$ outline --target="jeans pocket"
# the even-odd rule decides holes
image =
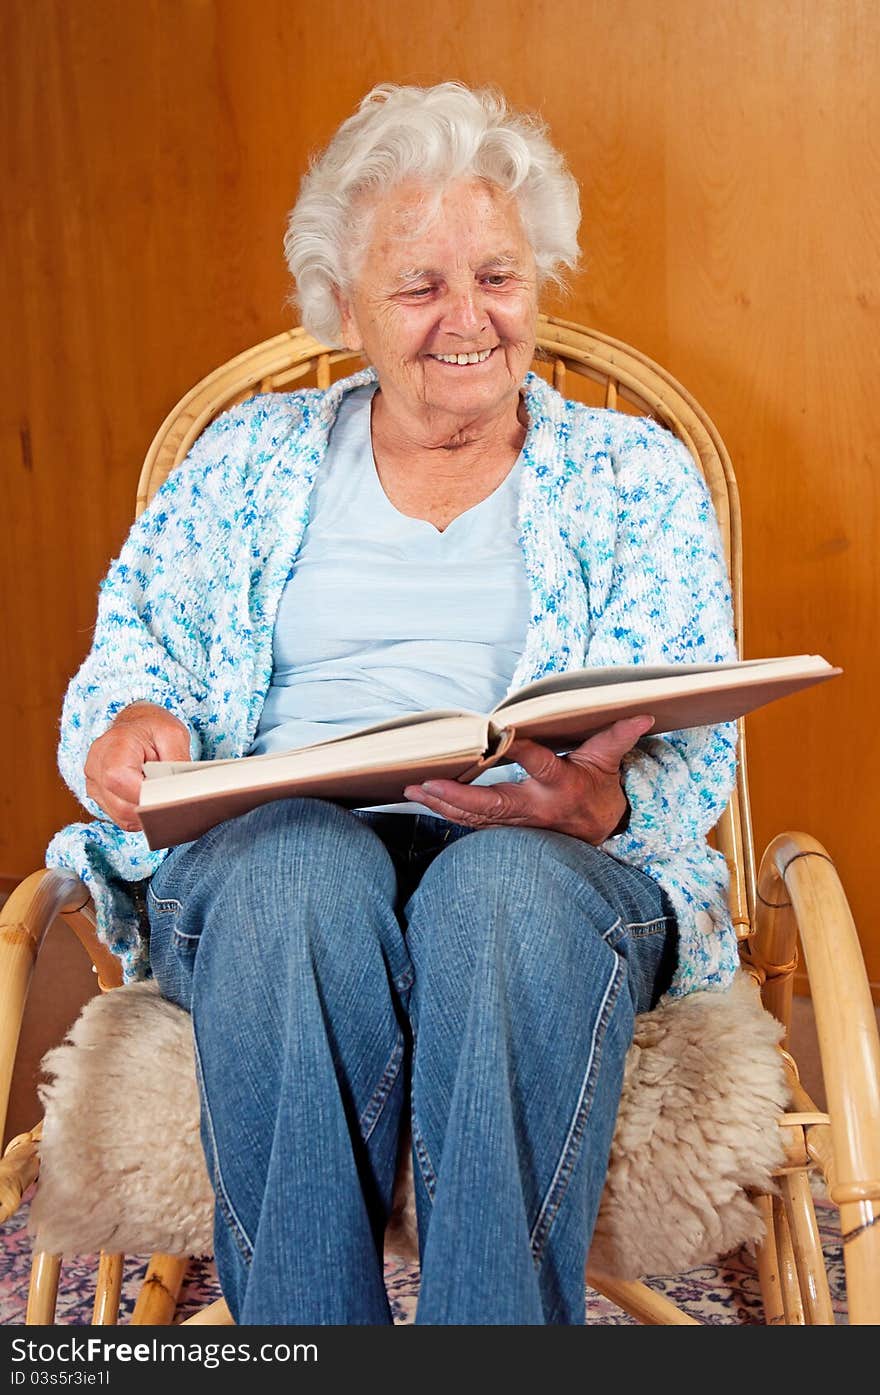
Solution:
[[[179,951],[193,953],[198,944],[201,929],[194,933],[193,925],[184,923],[184,901],[193,888],[192,883],[198,871],[198,860],[187,856],[194,844],[181,844],[170,851],[153,876],[147,887],[147,903],[152,937],[159,926],[163,935],[172,940]]]
[[[184,934],[181,928],[182,904],[179,899],[159,896],[151,885],[147,887],[146,898],[150,928],[149,950],[151,971],[164,997],[189,1011],[191,1004],[191,989],[194,960],[199,938]]]
[[[152,882],[147,885],[147,902],[151,920],[159,916],[169,915],[178,917],[182,909],[182,903],[177,899],[158,895]]]
[[[197,942],[199,936],[187,933],[181,927],[183,905],[179,899],[158,896],[151,885],[147,889],[147,903],[151,929],[151,940],[159,927],[166,937],[173,939],[178,946],[185,948],[188,943]]]
[[[627,963],[629,989],[636,1014],[653,1010],[670,987],[678,959],[678,931],[675,917],[670,915],[642,925],[624,925],[614,947]]]

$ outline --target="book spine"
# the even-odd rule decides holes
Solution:
[[[504,755],[516,737],[516,729],[512,727],[499,728],[490,723],[490,736],[493,743],[483,756],[472,766],[458,776],[458,781],[462,783],[470,783],[484,771],[495,765]]]

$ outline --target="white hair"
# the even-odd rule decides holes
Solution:
[[[361,196],[384,193],[403,180],[416,178],[435,188],[438,205],[445,184],[458,178],[480,178],[515,196],[525,233],[535,258],[539,287],[549,281],[564,286],[563,269],[575,269],[579,255],[577,237],[580,215],[578,187],[563,158],[547,138],[545,125],[536,117],[510,111],[501,94],[489,89],[474,91],[454,81],[426,88],[385,84],[374,87],[361,102],[357,111],[341,125],[325,151],[312,161],[289,219],[284,242],[286,260],[297,287],[292,299],[307,330],[330,347],[340,343],[341,325],[335,291],[350,292],[368,243],[373,202]]]

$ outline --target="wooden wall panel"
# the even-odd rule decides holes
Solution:
[[[847,668],[846,679],[749,719],[757,843],[784,827],[803,826],[827,843],[845,875],[874,981],[880,981],[880,947],[871,876],[880,752],[874,719],[878,678],[877,421],[880,207],[880,11],[868,0],[650,0],[463,3],[326,0],[319,6],[279,0],[7,0],[1,11],[4,223],[0,289],[7,312],[0,417],[4,505],[0,709],[7,750],[0,793],[0,875],[21,875],[40,863],[48,836],[77,812],[54,769],[54,741],[63,688],[88,647],[99,580],[130,524],[138,467],[155,427],[183,390],[218,362],[290,322],[281,245],[285,216],[309,157],[375,81],[431,82],[450,77],[501,86],[513,104],[542,111],[582,186],[584,263],[569,299],[547,304],[632,342],[667,365],[710,410],[729,445],[740,480],[746,520],[746,646],[750,655],[818,650]]]

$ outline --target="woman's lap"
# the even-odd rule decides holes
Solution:
[[[330,913],[351,898],[352,890],[366,875],[392,911],[397,928],[388,920],[381,934],[391,981],[412,979],[410,943],[420,907],[430,896],[434,915],[444,902],[471,909],[475,920],[506,918],[511,933],[528,917],[528,905],[548,896],[564,897],[583,910],[585,930],[597,934],[627,959],[635,1011],[647,1011],[667,988],[676,964],[677,938],[673,911],[659,886],[636,869],[583,842],[548,830],[500,826],[476,831],[429,816],[343,810],[340,806],[309,799],[280,801],[215,828],[198,841],[172,849],[148,886],[152,968],[163,994],[189,1009],[193,970],[204,926],[187,917],[188,902],[197,888],[211,885],[215,894],[207,901],[216,919],[227,920],[226,934],[237,935],[236,918],[248,920],[249,898],[285,896],[302,915],[304,887],[320,885],[317,910]],[[273,952],[255,933],[249,942],[256,956]],[[205,919],[205,905],[198,906],[197,921]]]

